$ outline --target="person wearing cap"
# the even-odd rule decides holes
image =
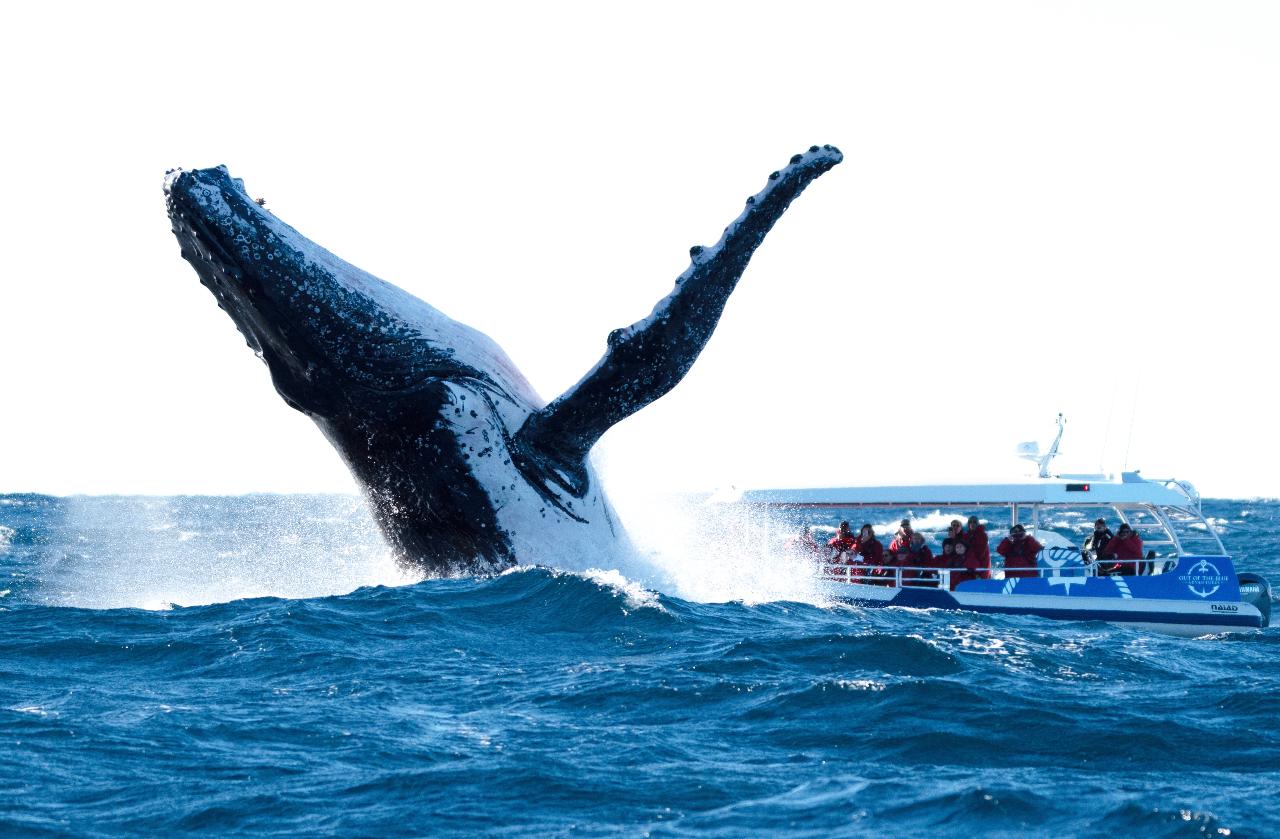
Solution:
[[[966,545],[966,568],[972,571],[974,575],[971,579],[990,579],[991,565],[991,560],[988,536],[978,517],[975,515],[968,518],[968,523],[963,540]]]
[[[1014,524],[1009,534],[997,547],[997,552],[1004,558],[1005,578],[1032,577],[1038,576],[1036,568],[1036,557],[1044,547],[1033,537],[1027,536],[1024,527],[1020,524]]]
[[[1122,523],[1116,533],[1114,538],[1108,541],[1103,551],[1099,551],[1099,564],[1098,573],[1105,575],[1136,575],[1140,573],[1142,564],[1138,560],[1144,559],[1142,538],[1126,523]],[[1115,560],[1108,563],[1103,560]]]
[[[910,550],[913,532],[910,520],[903,518],[900,523],[900,527],[894,537],[891,541],[888,549],[892,558],[896,559],[902,554]]]
[[[852,578],[852,571],[848,571],[841,566],[854,564],[856,557],[856,537],[852,532],[848,521],[840,521],[835,536],[826,543],[825,573],[829,576],[847,580]]]
[[[857,545],[857,538],[852,531],[849,521],[840,521],[836,535],[826,543],[831,550],[829,560],[832,564],[852,563],[854,559],[853,555]]]
[[[1091,551],[1092,557],[1101,557],[1109,542],[1114,538],[1114,534],[1108,529],[1105,518],[1099,518],[1095,522],[1093,531],[1085,541],[1083,549],[1088,555]]]

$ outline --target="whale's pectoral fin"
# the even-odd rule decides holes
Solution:
[[[794,156],[787,168],[772,174],[764,190],[747,200],[747,209],[729,226],[716,246],[691,248],[692,265],[677,279],[674,290],[658,303],[648,318],[609,334],[606,354],[577,384],[527,420],[514,440],[525,469],[534,468],[577,496],[586,491],[585,455],[608,428],[666,394],[684,377],[708,341],[729,298],[756,248],[789,205],[811,181],[840,162],[843,156],[834,146],[813,147],[807,153]]]

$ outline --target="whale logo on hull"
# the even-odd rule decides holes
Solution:
[[[368,500],[375,520],[400,562],[432,574],[493,573],[520,562],[553,562],[568,553],[606,554],[626,539],[588,461],[589,450],[608,428],[667,393],[684,377],[709,339],[749,259],[779,217],[808,184],[842,160],[837,148],[817,145],[774,174],[714,246],[691,248],[691,264],[647,318],[610,334],[603,358],[573,387],[549,403],[543,402],[502,349],[485,335],[451,319],[418,298],[339,259],[264,210],[224,168],[169,172],[165,181],[168,211],[182,254],[268,367],[274,386],[286,403],[310,416],[343,457]]]

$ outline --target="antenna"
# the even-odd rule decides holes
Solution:
[[[1127,470],[1129,455],[1133,432],[1140,395],[1136,386],[1134,389],[1134,398],[1131,410],[1131,416],[1123,464],[1122,471]]]
[[[1048,470],[1051,462],[1058,454],[1059,445],[1063,435],[1065,426],[1065,419],[1063,414],[1059,411],[1057,418],[1058,432],[1048,452],[1043,456],[1039,462],[1039,477],[1044,478],[1050,477]]]
[[[1049,477],[1049,467],[1052,460],[1058,455],[1060,442],[1063,435],[1065,424],[1065,419],[1063,413],[1058,413],[1057,417],[1058,433],[1046,454],[1040,455],[1038,442],[1027,442],[1018,444],[1016,451],[1017,456],[1035,462],[1038,466],[1038,477],[1045,478]]]

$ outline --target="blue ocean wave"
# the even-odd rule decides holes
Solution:
[[[1187,640],[1102,624],[915,610],[873,610],[799,602],[698,602],[644,587],[614,572],[526,568],[493,577],[366,585],[382,562],[347,499],[61,499],[6,496],[0,523],[14,532],[0,555],[10,594],[0,599],[0,835],[292,834],[566,836],[728,836],[1013,835],[1269,836],[1280,832],[1280,807],[1268,793],[1280,779],[1280,743],[1271,700],[1280,690],[1279,631]],[[1233,523],[1223,536],[1244,565],[1280,580],[1280,504],[1212,502],[1211,515]],[[345,591],[298,597],[258,596],[199,603],[236,585],[245,593],[336,587]],[[224,575],[207,583],[181,567],[187,562]],[[318,566],[286,580],[290,561]],[[347,577],[322,576],[336,558]]]

